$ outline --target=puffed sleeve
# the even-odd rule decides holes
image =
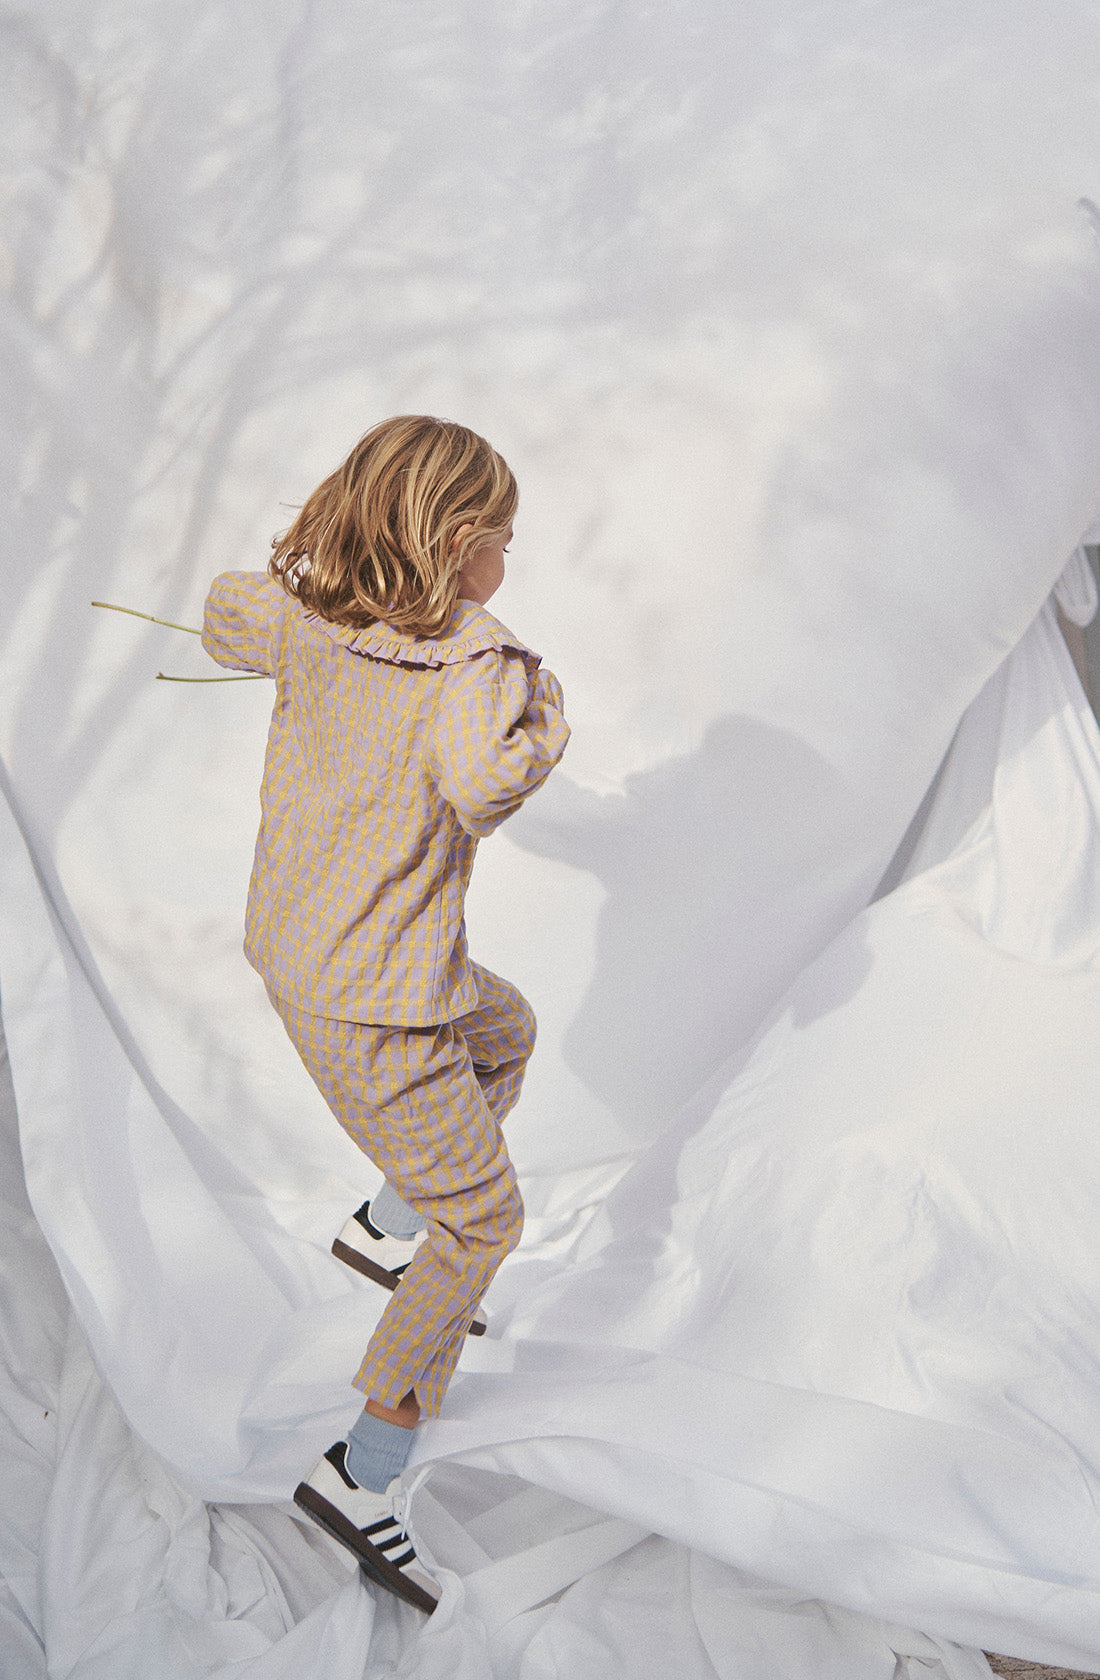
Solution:
[[[286,593],[267,573],[229,572],[215,578],[205,602],[202,644],[207,653],[220,665],[271,676],[275,674],[275,634],[285,611]]]
[[[426,753],[428,770],[467,833],[479,838],[489,834],[539,787],[562,756],[571,733],[564,719],[562,691],[554,675],[541,667],[532,674],[525,658],[511,649],[490,649],[448,668]]]

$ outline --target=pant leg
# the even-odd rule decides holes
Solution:
[[[522,1227],[522,1205],[497,1119],[484,1093],[459,1022],[424,1028],[387,1027],[329,1020],[280,1004],[278,1008],[296,1048],[336,1117],[378,1165],[399,1196],[424,1216],[429,1233],[383,1313],[354,1384],[371,1399],[393,1407],[412,1389],[425,1416],[435,1415],[478,1303],[505,1254],[517,1243]],[[488,1013],[471,1012],[484,1077],[498,1105],[516,1082],[516,1048],[526,1033],[513,1026],[500,1028],[501,1054],[494,1055]]]
[[[536,1025],[533,1010],[515,986],[480,965],[472,964],[480,991],[476,1008],[453,1023],[463,1038],[469,1059],[488,1111],[500,1135],[501,1124],[518,1100],[526,1067],[535,1043]],[[452,1347],[445,1347],[425,1370],[425,1386],[444,1392],[465,1339],[463,1334]],[[494,1260],[476,1299],[480,1300],[506,1253],[516,1246],[522,1233],[523,1203],[515,1187],[516,1226],[507,1248]],[[401,1287],[405,1286],[410,1272],[406,1272]],[[416,1201],[410,1188],[407,1199]]]
[[[478,1006],[455,1023],[462,1031],[479,1084],[494,1118],[501,1125],[518,1100],[527,1063],[534,1047],[536,1026],[534,1014],[526,1000],[515,986],[478,964],[472,964],[479,991]]]
[[[479,985],[479,1007],[458,1022],[469,1049],[474,1071],[489,1107],[500,1124],[518,1101],[524,1073],[535,1039],[535,1018],[528,1004],[516,988],[479,964],[471,964]],[[387,1179],[370,1201],[371,1219],[382,1229],[397,1237],[410,1237],[426,1227],[424,1219],[399,1196]]]

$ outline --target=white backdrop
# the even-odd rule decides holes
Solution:
[[[994,810],[992,761],[1033,741],[1058,800],[1010,796],[1003,844],[947,895],[979,942],[961,956],[896,894],[864,929],[862,913],[970,704],[1020,641],[1100,501],[1100,320],[1094,127],[1100,56],[1094,5],[704,5],[625,13],[610,4],[492,5],[44,4],[3,19],[9,168],[3,467],[15,507],[6,563],[0,734],[6,797],[0,975],[30,1196],[67,1294],[13,1198],[10,1239],[48,1302],[49,1356],[28,1331],[21,1289],[5,1291],[12,1453],[37,1489],[7,1561],[27,1673],[94,1674],[208,1674],[247,1656],[259,1675],[414,1673],[626,1673],[657,1636],[639,1606],[672,1602],[655,1623],[683,1674],[892,1674],[895,1652],[934,1658],[920,1636],[1100,1663],[1080,1605],[1099,1577],[1082,1531],[1068,1560],[1050,1536],[1071,1479],[1087,1504],[1097,1441],[1088,1408],[1087,1127],[1073,1127],[1012,1186],[983,1177],[1005,1131],[1049,1133],[1053,1073],[1065,1115],[1094,1102],[1086,1039],[1093,953],[1091,727],[1060,648],[1038,629],[969,728],[984,747],[940,787],[952,813]],[[347,1381],[371,1325],[372,1297],[328,1256],[330,1238],[374,1177],[312,1092],[239,949],[267,707],[266,685],[158,685],[155,672],[205,673],[192,639],[89,608],[102,598],[194,624],[215,571],[264,564],[270,533],[369,423],[401,410],[448,412],[486,432],[517,470],[522,496],[510,578],[495,606],[563,678],[574,736],[562,773],[482,852],[469,912],[474,954],[519,982],[540,1015],[540,1044],[512,1135],[530,1212],[528,1240],[493,1290],[494,1334],[466,1368],[423,1453],[482,1452],[481,1468],[434,1470],[417,1496],[453,1592],[418,1647],[399,1612],[373,1603],[283,1509],[290,1488],[358,1407]],[[1012,954],[1059,977],[1045,1013],[1030,990],[973,1063],[941,1054],[942,1022],[916,1057],[917,1011],[939,994],[950,1025],[1006,940],[998,915],[1038,893],[1067,935],[1051,943],[1036,909]],[[949,1066],[981,1123],[942,1244],[920,1218],[896,1229],[918,1143],[941,1163]],[[917,1361],[895,1311],[850,1317],[836,1289],[912,1292],[916,1251],[939,1292],[920,1335],[972,1351],[947,1377]],[[871,1063],[907,1094],[885,1170],[873,1128],[823,1104]],[[1009,1229],[1004,1322],[955,1299],[989,1281],[986,1222]],[[1077,1357],[1083,1381],[1073,1427],[1049,1405]],[[1022,1416],[1069,1455],[1019,1460]],[[1004,1438],[959,1506],[974,1437]],[[875,1434],[876,1498],[856,1473],[880,1412],[901,1432]],[[670,1221],[678,1234],[671,1282],[646,1246]],[[588,1233],[581,1313],[570,1244],[623,1181]],[[1022,1367],[1042,1302],[1044,1362],[1029,1390]],[[814,1451],[780,1452],[759,1430],[772,1417]],[[1070,832],[1078,861],[1035,875]],[[778,1005],[777,1025],[742,1070],[745,1046]],[[981,1351],[992,1337],[1016,1351],[995,1373]],[[1018,1212],[1019,1183],[1037,1191],[1045,1220]],[[726,1198],[703,1219],[699,1172]],[[824,1231],[880,1233],[830,1251]],[[1032,1071],[1005,1077],[1004,1040]],[[952,1674],[983,1671],[944,1644]],[[577,1579],[550,1611],[525,1608]]]

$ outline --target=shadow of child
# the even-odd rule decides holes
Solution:
[[[845,781],[812,747],[788,732],[749,716],[727,714],[710,724],[698,749],[627,778],[622,794],[604,796],[586,791],[559,774],[509,825],[509,837],[526,850],[593,872],[607,892],[598,923],[594,972],[585,997],[564,1038],[564,1056],[571,1069],[640,1138],[655,1135],[719,1065],[743,1043],[799,970],[861,904],[837,884],[847,871],[857,892],[863,847],[852,842],[860,824],[857,804]],[[862,975],[851,974],[844,982],[854,990]]]

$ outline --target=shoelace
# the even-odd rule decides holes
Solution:
[[[393,1516],[408,1535],[408,1512],[413,1496],[432,1466],[429,1462],[427,1466],[422,1464],[408,1484],[402,1482],[393,1498]]]
[[[429,1462],[418,1468],[407,1485],[402,1481],[393,1502],[394,1519],[398,1524],[408,1540],[409,1545],[415,1550],[416,1544],[411,1534],[409,1513],[412,1499],[415,1493],[427,1476],[432,1467]]]
[[[425,1463],[416,1471],[408,1484],[401,1482],[392,1503],[393,1521],[408,1549],[407,1553],[400,1558],[390,1556],[390,1560],[397,1568],[404,1568],[410,1562],[416,1562],[431,1574],[429,1563],[421,1556],[418,1544],[412,1536],[410,1522],[410,1509],[412,1498],[431,1470],[431,1463]],[[389,1555],[391,1547],[396,1544],[396,1539],[381,1547]]]

